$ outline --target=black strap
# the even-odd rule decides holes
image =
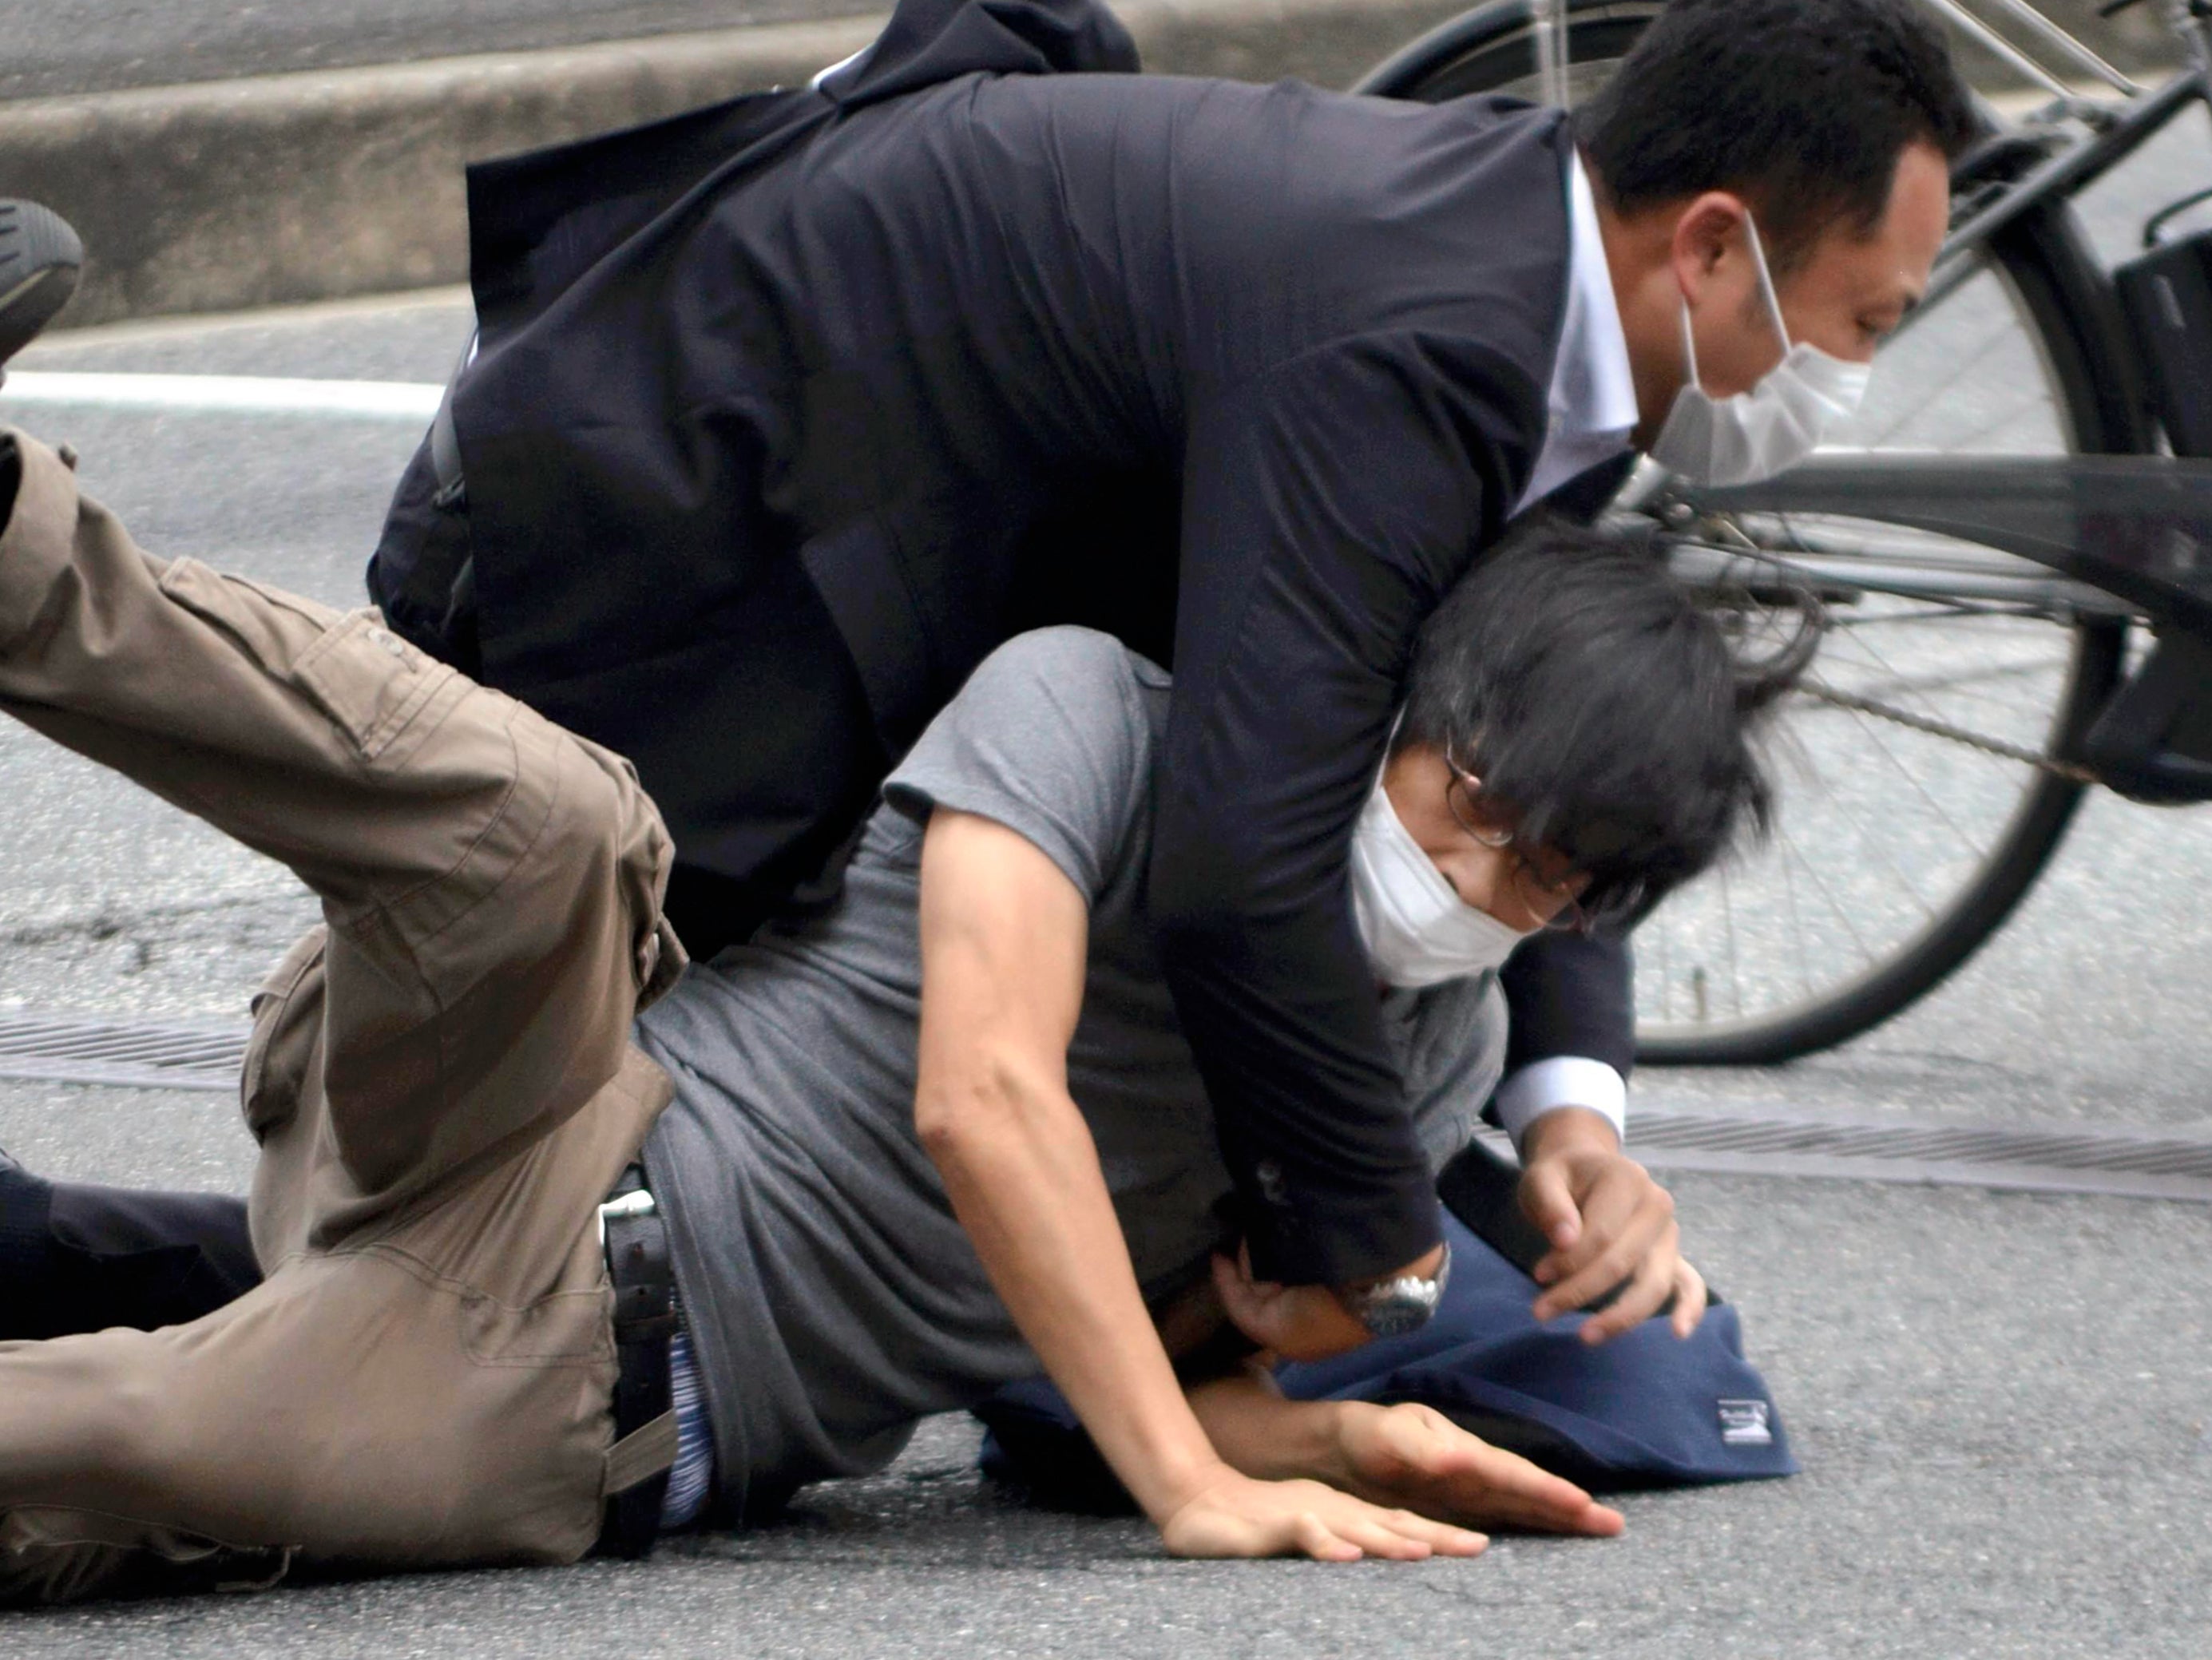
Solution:
[[[676,1329],[674,1285],[665,1224],[656,1210],[640,1213],[604,1214],[608,1267],[615,1292],[614,1331],[619,1368],[613,1403],[617,1442],[671,1410],[670,1339]],[[657,1535],[670,1471],[665,1469],[609,1499],[598,1549],[605,1554],[636,1559],[648,1553]],[[610,1195],[610,1201],[646,1191],[641,1168],[632,1164]]]
[[[429,435],[430,458],[439,487],[437,500],[441,506],[452,506],[465,499],[465,484],[453,410],[453,395],[460,376],[474,359],[477,336],[473,332],[447,382],[432,423]]]

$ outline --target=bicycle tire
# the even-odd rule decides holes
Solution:
[[[2063,838],[2087,787],[2044,772],[2025,791],[1975,873],[1958,887],[1943,910],[1877,964],[1809,1000],[1777,1012],[1656,1032],[1638,1023],[1638,1061],[1659,1065],[1768,1065],[1820,1051],[1863,1033],[1919,1000],[1967,962],[2017,909]],[[2076,453],[2144,453],[2153,447],[2112,299],[2069,210],[2063,202],[2025,217],[1990,246],[1990,258],[2011,288],[2054,385]],[[1355,92],[1429,102],[1500,89],[1537,72],[1534,15],[1528,0],[1492,0],[1428,31],[1361,77]],[[2067,754],[2124,673],[2127,624],[2106,620],[2077,621],[2065,684],[2053,710],[2054,751]],[[1653,0],[1568,0],[1568,61],[1591,69],[1623,54],[1662,7]]]

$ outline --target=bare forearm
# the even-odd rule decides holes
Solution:
[[[1139,1291],[1087,1126],[1066,1095],[1001,1079],[950,1117],[958,1125],[928,1138],[955,1209],[1011,1314],[1109,1462],[1149,1515],[1164,1521],[1221,1462],[1186,1401]]]
[[[994,820],[939,807],[925,836],[920,913],[923,973],[915,1122],[959,1217],[1010,1312],[1111,1465],[1178,1555],[1256,1556],[1292,1551],[1325,1560],[1474,1553],[1484,1541],[1460,1529],[1371,1507],[1314,1483],[1282,1487],[1246,1478],[1218,1458],[1181,1389],[1140,1293],[1088,1128],[1066,1091],[1065,1057],[1081,1010],[1089,921],[1084,895],[1040,848]]]
[[[1314,1479],[1346,1489],[1350,1483],[1343,1456],[1340,1428],[1343,1409],[1347,1402],[1289,1401],[1262,1372],[1248,1371],[1194,1387],[1188,1395],[1191,1407],[1213,1447],[1224,1460],[1240,1473],[1261,1480]]]

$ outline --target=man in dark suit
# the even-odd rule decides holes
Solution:
[[[1178,1011],[1213,1099],[1258,1277],[1316,1291],[1295,1306],[1325,1324],[1336,1292],[1434,1268],[1437,1220],[1346,896],[1352,822],[1376,772],[1415,629],[1457,575],[1537,496],[1602,496],[1635,445],[1714,477],[1773,471],[1805,450],[1924,283],[1944,228],[1948,171],[1973,120],[1939,36],[1904,0],[1675,0],[1608,91],[1573,119],[1496,100],[1415,107],[1311,91],[1099,73],[1136,67],[1126,34],[1092,0],[906,0],[876,46],[805,90],[747,99],[633,132],[473,170],[470,182],[479,344],[398,494],[369,584],[396,629],[635,761],[677,838],[671,915],[699,955],[835,888],[841,848],[887,769],[995,643],[1051,622],[1102,627],[1175,669],[1152,888]],[[1589,938],[1522,953],[1513,988],[1521,1113],[1580,1105],[1613,1120],[1632,1045],[1626,946]],[[1673,1280],[1673,1228],[1614,1163],[1531,1176],[1523,1199],[1553,1241],[1553,1309],[1633,1272],[1624,1319],[1656,1308]]]

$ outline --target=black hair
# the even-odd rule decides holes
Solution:
[[[1419,744],[1437,749],[1480,781],[1480,803],[1511,826],[1517,845],[1553,848],[1591,880],[1583,904],[1601,919],[1638,913],[1717,860],[1747,827],[1763,834],[1771,817],[1771,788],[1753,745],[1759,714],[1793,684],[1817,639],[1811,620],[1789,649],[1754,664],[1740,656],[1721,626],[1668,572],[1660,549],[1540,517],[1483,556],[1444,599],[1419,635],[1393,752]]]
[[[1638,40],[1609,82],[1575,112],[1575,134],[1608,204],[1625,215],[1714,189],[1732,190],[1752,201],[1771,259],[1785,270],[1838,222],[1864,237],[1883,219],[1900,153],[1911,143],[1929,142],[1954,162],[1978,135],[1980,121],[1939,28],[1916,0],[1671,0]]]

